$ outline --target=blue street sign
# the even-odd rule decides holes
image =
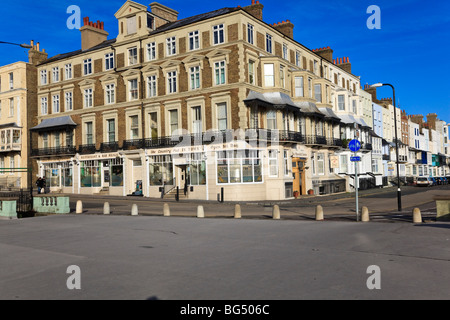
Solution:
[[[353,157],[350,157],[350,161],[353,162],[357,162],[361,161],[361,157],[357,156]]]
[[[361,143],[358,140],[354,139],[352,140],[348,143],[348,145],[349,149],[353,152],[357,152],[360,148],[361,147]]]

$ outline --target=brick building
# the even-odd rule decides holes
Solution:
[[[342,148],[342,138],[353,137],[353,124],[342,122],[343,115],[352,114],[357,116],[360,109],[359,77],[353,75],[348,59],[333,59],[331,48],[310,50],[293,39],[293,24],[288,20],[270,25],[262,20],[263,5],[256,1],[246,7],[224,8],[179,20],[177,11],[154,2],[148,7],[131,1],[127,1],[116,13],[119,33],[115,39],[109,39],[103,22],[91,22],[87,17],[81,30],[81,49],[49,58],[38,66],[38,124],[31,129],[37,142],[31,155],[38,161],[39,174],[46,176],[51,191],[93,194],[127,195],[134,192],[149,197],[158,197],[179,188],[186,197],[200,199],[215,199],[223,188],[226,200],[284,199],[292,197],[294,193],[305,194],[310,190],[316,193],[344,192],[349,178],[339,174],[338,154]],[[364,143],[370,145],[369,126],[359,122]]]
[[[29,62],[18,62],[0,67],[0,189],[23,188],[28,188],[33,181],[31,174],[33,164],[29,157],[30,148],[30,137],[28,133],[30,128],[37,124],[36,91],[37,89],[36,64],[46,59],[47,55],[44,50],[39,50],[39,42],[35,45],[32,41],[29,53]]]

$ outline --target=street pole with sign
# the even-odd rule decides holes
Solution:
[[[356,221],[359,221],[359,204],[358,197],[359,199],[358,192],[359,187],[358,184],[358,162],[361,161],[361,158],[357,156],[357,152],[360,148],[361,146],[360,142],[356,138],[358,137],[358,133],[356,127],[356,123],[355,126],[355,139],[351,140],[348,145],[350,150],[354,153],[354,156],[350,159],[355,165],[355,180],[354,178],[355,185],[355,189],[356,209]]]

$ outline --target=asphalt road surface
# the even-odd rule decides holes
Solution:
[[[233,300],[247,299],[252,300],[341,299],[450,299],[450,223],[434,222],[415,225],[409,222],[384,223],[376,222],[326,221],[209,218],[204,219],[179,217],[71,214],[12,220],[0,220],[0,299],[16,300],[31,299],[63,299],[204,300],[218,299]],[[369,289],[368,282],[372,276],[377,276],[373,282],[381,287]],[[80,289],[68,287],[68,283],[80,284]],[[379,272],[372,271],[371,266],[379,267]],[[75,266],[79,271],[71,271],[70,266]]]

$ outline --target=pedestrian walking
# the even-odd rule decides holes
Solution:
[[[36,180],[37,191],[39,195],[41,193],[41,189],[42,181],[41,177],[38,177],[37,182]]]

